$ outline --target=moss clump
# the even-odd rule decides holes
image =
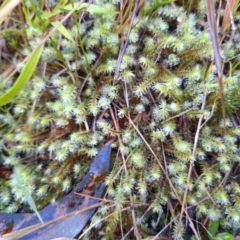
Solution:
[[[130,23],[129,18],[104,14],[84,14],[80,23],[74,18],[74,23],[69,31],[79,41],[79,45],[73,47],[70,41],[66,39],[59,40],[61,34],[54,34],[44,49],[42,58],[46,68],[45,77],[36,75],[26,89],[13,102],[9,111],[1,112],[2,132],[1,144],[2,148],[2,164],[14,167],[17,163],[25,167],[23,178],[38,206],[42,207],[69,190],[71,185],[82,178],[91,163],[90,159],[96,155],[100,146],[110,137],[118,136],[115,146],[119,153],[113,161],[113,167],[106,180],[108,197],[116,203],[100,207],[91,223],[96,223],[89,233],[89,239],[99,231],[102,239],[112,239],[119,235],[134,234],[130,230],[134,221],[141,236],[155,235],[160,232],[181,239],[194,232],[187,224],[187,220],[197,221],[218,220],[222,223],[221,228],[235,230],[239,228],[239,197],[238,164],[240,160],[236,143],[240,130],[234,126],[232,118],[227,118],[225,131],[222,118],[215,109],[219,96],[216,67],[212,64],[213,50],[203,10],[205,1],[199,1],[197,10],[193,8],[186,12],[183,6],[168,5],[159,7],[154,6],[152,1],[145,1],[134,19],[129,37],[126,39]],[[13,177],[1,186],[1,210],[12,212],[26,200],[19,190],[18,184]],[[236,68],[230,75],[227,67],[223,79],[227,101],[227,113],[234,113],[238,108],[238,94],[234,87],[239,85],[239,72]],[[231,62],[234,56],[238,60],[239,50],[235,43],[238,37],[236,34],[231,46],[226,40],[222,42],[222,48],[225,53],[225,61]],[[104,2],[95,0],[94,3],[111,11],[119,10],[117,1]],[[128,41],[121,63],[119,59],[125,40]],[[128,201],[134,201],[136,208],[131,212]],[[196,223],[200,233],[206,236],[206,230]],[[185,205],[184,215],[180,217],[183,200]],[[38,37],[37,32],[31,33],[34,42]],[[130,3],[125,13],[135,5]],[[188,195],[184,196],[187,187]],[[99,221],[107,216],[105,220]]]

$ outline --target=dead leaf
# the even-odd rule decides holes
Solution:
[[[111,140],[110,143],[100,150],[92,164],[89,171],[78,185],[68,195],[49,205],[40,211],[39,212],[44,222],[42,225],[36,215],[31,213],[29,214],[0,214],[0,230],[3,234],[9,223],[13,222],[13,232],[1,236],[0,239],[8,240],[12,239],[29,240],[47,240],[57,238],[72,238],[80,233],[94,213],[97,207],[102,204],[95,198],[100,198],[105,188],[104,183],[98,173],[106,173],[109,171],[111,148]],[[76,192],[80,192],[86,188],[89,188],[88,184],[91,184],[92,191],[94,198],[90,196],[83,197],[76,194]],[[102,181],[92,181],[93,177],[95,180],[99,179]]]

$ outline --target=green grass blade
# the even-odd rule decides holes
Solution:
[[[68,39],[75,44],[73,37],[72,37],[70,32],[62,25],[61,24],[58,28],[58,30],[64,37]],[[55,27],[56,27],[61,23],[58,21],[54,21],[56,22],[51,22],[51,24]]]
[[[112,15],[119,13],[116,11],[111,11],[107,9],[105,9],[105,8],[94,4],[90,4],[90,5],[86,3],[82,4],[85,6],[83,7],[87,9],[85,10],[90,13],[99,14],[111,14],[109,15],[113,14]]]
[[[54,8],[52,12],[54,13],[54,12],[58,11],[58,9],[62,8],[67,4],[68,0],[60,0],[56,6]]]
[[[162,1],[155,1],[153,5],[150,9],[148,9],[145,11],[146,15],[151,15],[157,8],[158,10],[158,8],[173,2],[175,0],[164,0]]]
[[[38,217],[41,222],[43,223],[43,221],[38,211],[34,201],[29,192],[24,183],[24,181],[22,177],[20,171],[21,173],[21,169],[20,165],[15,165],[14,167],[14,171],[13,176],[18,182],[20,186],[20,188],[23,192],[27,200],[27,201],[31,208],[35,213]]]
[[[7,103],[11,102],[14,97],[23,89],[32,76],[35,70],[43,49],[43,45],[41,45],[34,51],[27,61],[24,67],[23,68],[21,73],[16,81],[12,87],[6,93],[1,96],[0,97],[0,106],[6,105]]]
[[[82,3],[77,9],[78,11],[85,10],[90,13],[99,14],[111,14],[113,15],[119,13],[116,11],[112,11],[105,9],[106,8],[94,4]],[[69,4],[64,7],[56,9],[55,8],[53,12],[43,12],[41,16],[43,19],[47,19],[52,17],[63,12],[67,12],[73,9],[78,3],[73,3],[75,4]]]

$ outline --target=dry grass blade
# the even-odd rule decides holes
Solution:
[[[131,124],[142,139],[158,163],[166,178],[169,184],[169,185],[175,196],[181,205],[182,206],[182,210],[185,212],[186,216],[186,217],[190,223],[190,226],[194,233],[197,239],[201,239],[200,238],[198,234],[190,217],[189,216],[187,211],[184,206],[184,201],[182,202],[173,184],[166,171],[162,165],[160,161],[154,152],[149,144],[143,136],[137,127],[134,123],[131,118],[128,118],[130,124]],[[187,182],[191,181],[190,180],[190,177],[192,170],[193,165],[190,165],[189,169],[189,173]],[[196,140],[195,138],[196,144],[197,144],[199,133],[200,132],[196,133]],[[186,201],[187,191],[187,186],[186,188],[186,195],[184,198]],[[181,215],[180,218],[181,220]]]
[[[210,34],[213,46],[214,51],[214,55],[215,63],[217,68],[219,87],[221,99],[222,111],[222,116],[224,120],[224,128],[226,131],[226,114],[224,96],[224,90],[223,79],[222,66],[220,52],[220,47],[218,35],[218,28],[216,18],[216,14],[215,10],[214,1],[212,0],[206,0],[207,13],[207,17],[208,21]]]
[[[125,39],[124,43],[120,51],[118,58],[117,67],[115,73],[114,79],[117,80],[119,76],[120,69],[122,60],[128,44],[129,37],[133,23],[133,22],[135,18],[138,6],[138,0],[137,0],[134,5],[134,8],[132,13],[131,20],[127,34],[126,38]]]
[[[97,221],[86,229],[80,236],[78,239],[80,239],[85,235],[95,226],[101,222],[105,220],[116,213],[117,212],[114,212],[110,214],[103,218],[98,221]],[[130,209],[130,207],[125,207],[127,208],[124,208],[118,211],[118,212],[122,212],[126,211]],[[114,206],[114,204],[112,205],[109,207]]]
[[[11,14],[11,11],[22,1],[20,0],[14,0],[10,1],[4,1],[4,2],[1,7],[0,10],[0,24],[4,21],[9,14]]]
[[[134,229],[134,233],[136,237],[136,239],[140,239],[141,237],[138,230],[136,218],[134,208],[132,208],[132,217]],[[110,109],[110,113],[114,123],[115,127],[117,130],[118,131],[119,131],[119,127],[113,113],[113,111],[114,110]],[[127,168],[126,161],[125,157],[123,153],[121,153],[124,167],[125,171],[125,174],[128,175],[128,170]],[[131,191],[129,194],[130,201],[133,203],[133,197]],[[122,146],[123,144],[121,138],[118,136],[119,145]],[[134,205],[132,204],[131,204],[132,206]]]
[[[223,18],[222,25],[222,32],[225,33],[226,33],[227,30],[229,26],[229,22],[231,22],[232,21],[234,9],[235,9],[239,1],[237,0],[227,0],[226,3],[226,5]]]
[[[186,212],[185,206],[187,199],[188,189],[191,178],[191,176],[194,164],[195,163],[191,162],[189,167],[187,181],[185,189],[183,201],[180,215],[177,228],[179,232],[180,227],[180,223],[181,223],[183,217],[183,213]],[[196,151],[199,139],[201,127],[203,119],[203,116],[201,116],[198,122],[197,130],[196,131],[194,141],[193,151],[193,155],[196,156]],[[200,240],[200,237],[199,237],[195,228],[191,221],[190,224],[190,226],[195,234],[196,238]],[[207,95],[205,91],[204,100],[201,109],[202,110],[204,110],[205,106],[206,100]]]

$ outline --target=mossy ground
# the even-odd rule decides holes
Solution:
[[[219,44],[214,43],[209,33],[212,29],[207,20],[205,1],[95,1],[88,2],[84,9],[77,9],[68,16],[69,11],[75,6],[71,1],[24,1],[14,9],[1,25],[1,95],[12,87],[23,67],[22,62],[39,44],[43,44],[41,57],[32,77],[23,90],[6,105],[2,106],[0,114],[1,128],[1,163],[0,210],[11,213],[27,206],[27,199],[13,172],[18,165],[25,186],[39,209],[67,193],[87,172],[93,158],[109,138],[116,137],[111,170],[106,179],[106,193],[104,197],[113,201],[98,209],[82,236],[89,240],[96,236],[100,239],[211,239],[211,235],[226,232],[236,236],[240,228],[239,133],[238,113],[240,104],[239,83],[240,79],[239,62],[239,22],[238,1],[228,1],[221,5],[216,1],[218,34]],[[224,86],[226,117],[222,115],[221,93],[219,83]],[[220,47],[220,58],[216,59],[213,48]],[[221,75],[215,63],[221,62]],[[63,25],[57,30],[57,21],[62,21]],[[213,231],[213,223],[218,227]],[[215,12],[209,12],[213,17]]]

